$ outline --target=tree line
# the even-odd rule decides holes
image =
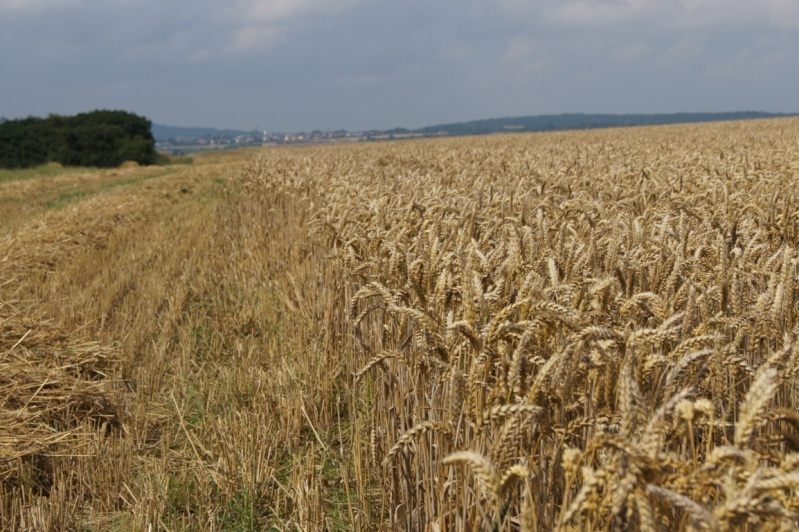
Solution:
[[[129,112],[116,110],[98,110],[70,116],[52,114],[45,118],[31,117],[13,120],[0,119],[0,168],[25,168],[55,162],[68,166],[115,167],[128,160],[146,165],[155,163],[157,158],[150,120]]]

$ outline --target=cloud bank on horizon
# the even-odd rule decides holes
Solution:
[[[140,113],[160,123],[289,131],[338,128],[357,129],[410,127],[487,117],[570,112],[654,113],[658,112],[758,110],[778,112],[799,112],[799,2],[792,0],[409,0],[400,3],[377,0],[234,0],[226,3],[207,0],[0,0],[0,115],[10,118],[55,113],[69,114],[99,108],[118,108]]]

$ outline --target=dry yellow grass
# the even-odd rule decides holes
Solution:
[[[0,184],[0,203],[23,211],[0,237],[0,424],[0,522],[5,529],[422,530],[790,529],[799,525],[799,417],[796,413],[797,315],[799,120],[783,120],[272,150],[211,158],[165,172],[132,167],[111,186],[83,176],[68,201],[44,201],[48,181],[33,178]],[[27,193],[39,207],[20,207]]]

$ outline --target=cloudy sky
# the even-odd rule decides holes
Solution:
[[[407,127],[491,117],[572,112],[625,113],[753,110],[799,112],[799,0],[0,0],[0,117],[44,116],[49,113],[72,114],[99,108],[131,110],[161,124],[280,131]]]

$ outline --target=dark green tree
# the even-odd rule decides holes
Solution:
[[[13,168],[36,166],[52,161],[72,166],[114,167],[126,160],[132,160],[145,165],[156,162],[155,142],[151,132],[151,121],[145,118],[125,111],[98,110],[69,117],[52,114],[45,119],[30,117],[25,119],[0,121],[0,167]]]

